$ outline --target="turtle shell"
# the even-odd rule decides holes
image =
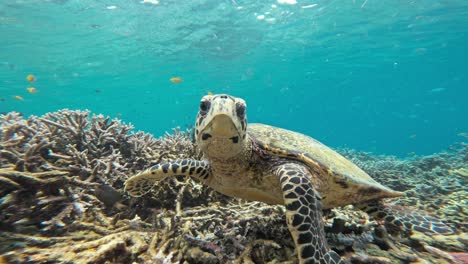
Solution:
[[[359,203],[381,198],[394,197],[402,196],[403,193],[392,190],[377,182],[361,169],[353,163],[335,151],[316,140],[303,134],[284,129],[262,124],[248,124],[248,132],[250,136],[262,151],[267,154],[304,163],[308,168],[311,173],[312,177],[311,181],[322,197],[322,203],[324,208],[330,208],[348,204]]]

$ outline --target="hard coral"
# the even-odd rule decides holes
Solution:
[[[101,115],[91,115],[89,111],[74,111],[66,109],[40,117],[32,116],[26,119],[14,112],[0,116],[0,232],[0,254],[5,254],[1,260],[13,262],[82,263],[160,263],[262,263],[295,263],[294,245],[286,226],[283,206],[271,206],[256,202],[247,202],[223,196],[190,179],[177,177],[158,183],[150,194],[139,198],[130,198],[122,190],[124,181],[133,174],[162,161],[180,158],[200,158],[189,132],[178,129],[158,139],[142,132],[132,132],[132,126]],[[467,146],[462,144],[453,150],[429,156],[405,159],[389,156],[376,156],[369,153],[347,150],[339,150],[380,182],[407,193],[407,198],[390,201],[411,208],[437,212],[440,218],[447,219],[458,232],[466,232],[466,215],[467,177],[454,172],[465,167],[468,160]],[[449,254],[436,250],[433,246],[449,251],[466,251],[466,234],[456,234],[449,240],[437,237],[429,238],[422,236],[402,237],[390,235],[384,225],[351,206],[331,210],[324,215],[329,244],[353,263],[405,263],[423,258],[433,262],[444,258],[450,261]]]
[[[21,234],[33,234],[38,233],[45,236],[55,235],[76,227],[88,213],[100,210],[104,206],[96,196],[96,190],[104,185],[108,186],[117,192],[122,192],[122,184],[128,176],[164,159],[187,158],[196,154],[188,132],[175,129],[173,134],[157,139],[143,132],[131,133],[133,127],[118,120],[100,115],[90,115],[90,111],[73,111],[65,109],[54,113],[49,113],[41,117],[32,116],[26,119],[16,112],[0,115],[0,180],[2,184],[0,190],[0,230],[13,230]],[[171,198],[163,200],[171,203],[176,199],[179,187],[174,183],[166,182],[163,188],[156,188],[154,195],[164,197],[165,191],[175,195]],[[197,187],[195,194],[202,194],[201,188]],[[191,184],[185,191],[191,194]],[[133,215],[138,211],[129,211],[128,214]]]

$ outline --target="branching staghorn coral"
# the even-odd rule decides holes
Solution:
[[[162,160],[178,157],[191,157],[196,154],[188,133],[175,129],[172,135],[168,134],[160,140],[141,132],[129,133],[133,127],[101,115],[90,115],[89,111],[73,111],[65,109],[54,113],[49,113],[41,117],[32,116],[26,119],[14,112],[0,116],[1,133],[0,138],[0,182],[6,186],[0,189],[1,227],[6,229],[13,227],[19,230],[41,230],[45,233],[63,227],[79,218],[81,213],[91,207],[102,205],[96,197],[96,189],[102,185],[111,186],[112,191],[122,193],[121,187],[126,178],[132,174]],[[155,189],[154,196],[160,198],[177,191],[176,185],[187,185],[195,186],[194,182],[188,183],[175,181],[162,183]],[[152,202],[171,205],[174,199],[161,199]],[[206,193],[200,185],[194,195]]]
[[[31,116],[27,120],[21,119],[20,115],[15,112],[0,116],[2,132],[0,138],[2,158],[1,165],[14,165],[16,170],[33,172],[50,170],[56,164],[66,167],[71,173],[85,179],[90,176],[107,175],[103,180],[112,182],[124,178],[129,170],[139,170],[150,164],[158,161],[160,155],[167,154],[169,159],[176,155],[181,156],[185,155],[189,156],[194,155],[194,148],[187,133],[175,129],[173,135],[168,135],[162,140],[156,140],[151,135],[140,132],[136,133],[129,133],[134,127],[124,124],[120,120],[98,115],[90,115],[89,111],[71,111],[66,109],[53,113],[49,113],[41,117]]]
[[[0,230],[4,234],[0,239],[0,252],[9,262],[88,263],[184,263],[259,263],[276,262],[295,263],[294,245],[286,226],[283,207],[228,198],[211,190],[188,178],[171,178],[158,183],[148,195],[138,198],[129,198],[122,190],[125,179],[137,172],[162,161],[180,158],[200,158],[189,132],[178,129],[158,139],[142,132],[132,133],[132,127],[117,120],[83,111],[62,110],[39,117],[32,116],[27,119],[16,113],[0,115]],[[459,203],[466,195],[466,188],[456,171],[466,165],[467,157],[466,144],[454,151],[406,160],[385,156],[376,157],[366,153],[348,150],[341,151],[379,181],[396,189],[404,190],[413,196],[396,202],[426,210],[431,208],[442,210],[447,219],[466,220],[466,215]],[[407,246],[395,238],[382,234],[383,225],[350,206],[331,210],[325,214],[325,224],[329,242],[338,251],[354,257],[353,263],[369,263],[373,261],[400,263],[423,256],[426,260],[433,257],[424,252],[411,253],[411,245],[424,238],[413,236]],[[453,243],[464,239],[455,237],[449,242],[436,238],[419,246],[434,251],[431,246],[435,245],[455,251],[463,251],[463,243]],[[427,189],[431,197],[425,197],[422,191]],[[457,245],[453,247],[446,247],[447,243]],[[463,226],[453,226],[462,230]]]
[[[395,200],[396,203],[402,205],[430,212],[451,223],[455,229],[459,229],[463,232],[468,231],[468,226],[462,223],[468,223],[468,213],[466,209],[468,206],[468,178],[455,172],[465,167],[468,161],[468,145],[460,143],[443,152],[421,157],[416,156],[409,159],[402,159],[392,156],[375,156],[370,153],[347,150],[339,150],[343,155],[352,161],[364,170],[372,177],[378,181],[396,190],[405,191],[407,196]]]

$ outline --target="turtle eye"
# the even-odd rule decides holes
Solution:
[[[236,113],[239,118],[243,119],[245,116],[245,108],[246,108],[245,104],[240,103],[236,103]]]
[[[205,115],[208,111],[210,107],[210,102],[208,101],[202,101],[200,104],[200,113],[203,115]]]

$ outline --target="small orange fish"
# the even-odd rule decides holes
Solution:
[[[179,83],[183,82],[183,79],[179,77],[172,77],[174,78],[170,78],[170,81],[174,83]]]
[[[28,76],[27,74],[26,80],[30,82],[35,82],[36,81],[36,77],[34,75],[30,74]]]
[[[19,101],[23,101],[24,99],[24,98],[18,95],[17,95],[13,97],[15,98],[13,99],[15,99]]]
[[[36,91],[37,91],[35,87],[29,87],[25,89],[30,93],[36,93]]]
[[[417,135],[416,134],[412,134],[408,137],[412,139],[416,138]]]

